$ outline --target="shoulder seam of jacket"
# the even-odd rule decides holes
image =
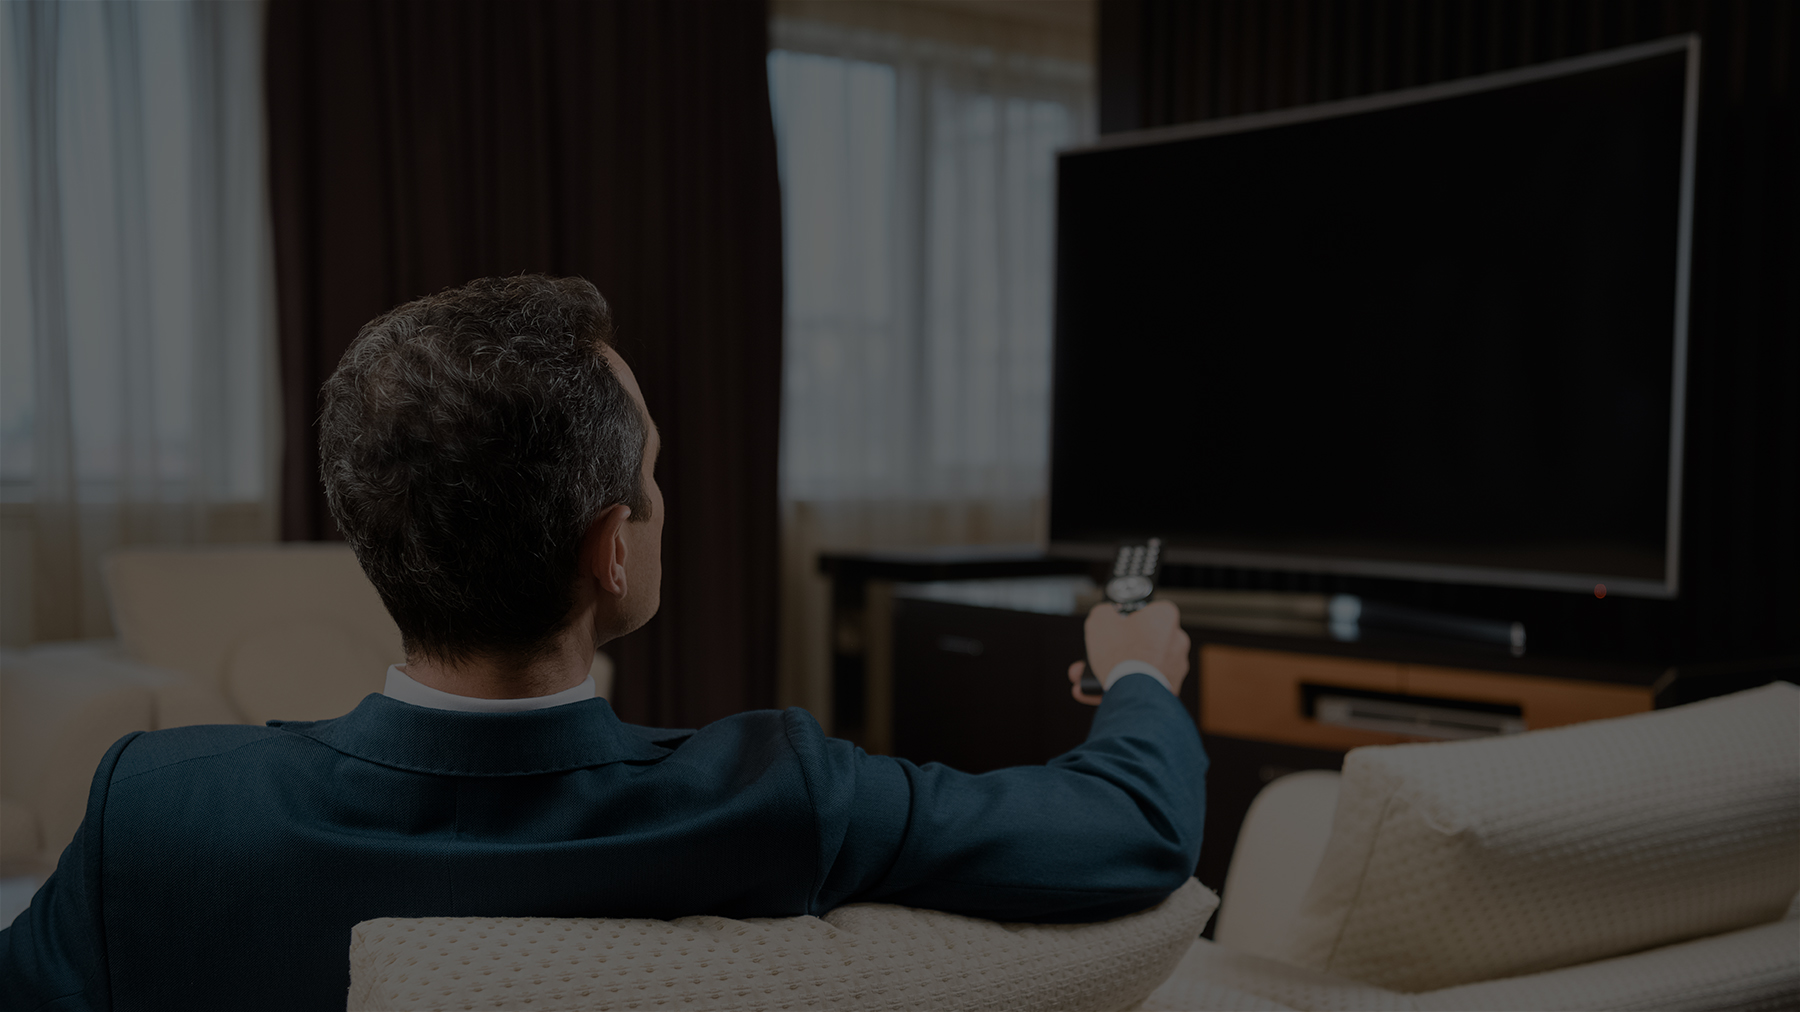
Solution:
[[[272,736],[248,741],[220,751],[178,759],[109,780],[110,784],[118,784],[142,776],[194,762],[217,758],[228,755],[242,749],[284,739]],[[140,735],[145,732],[136,732]]]

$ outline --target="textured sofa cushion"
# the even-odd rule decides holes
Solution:
[[[1233,950],[1204,938],[1194,941],[1169,978],[1139,1006],[1145,1012],[1205,1012],[1209,1010],[1304,1010],[1308,1012],[1419,1012],[1415,996]]]
[[[1779,919],[1800,885],[1800,688],[1780,684],[1667,710],[1501,738],[1355,749],[1347,756],[1329,845],[1288,937],[1283,961],[1402,991],[1416,992],[1554,969]]]
[[[1227,949],[1203,939],[1195,942],[1174,972],[1140,1007],[1147,1012],[1199,1012],[1203,1010],[1308,1010],[1312,1012],[1460,1012],[1583,1010],[1792,1010],[1800,1005],[1800,920],[1791,919],[1573,967],[1418,994],[1401,993]]]
[[[478,918],[377,919],[357,925],[352,936],[349,1009],[780,1009],[1130,1009],[1167,978],[1218,903],[1216,896],[1192,880],[1162,903],[1135,915],[1087,925],[1000,924],[951,914],[878,904],[852,904],[815,917],[735,920],[701,915],[668,921],[610,919]]]
[[[1800,921],[1785,920],[1665,947],[1558,970],[1447,989],[1416,996],[1419,1008],[1440,1012],[1482,1012],[1503,1008],[1520,1012],[1591,1010],[1675,1012],[1679,1010],[1789,1010],[1800,1008]]]

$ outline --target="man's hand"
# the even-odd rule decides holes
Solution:
[[[1128,660],[1145,661],[1161,671],[1178,694],[1189,668],[1191,641],[1180,627],[1178,609],[1171,603],[1159,600],[1129,614],[1121,613],[1115,604],[1103,601],[1091,610],[1085,622],[1086,653],[1097,668],[1095,676],[1102,679],[1117,665]],[[1070,668],[1071,694],[1077,700],[1088,705],[1099,705],[1101,696],[1084,694],[1079,687],[1086,661],[1075,661]]]

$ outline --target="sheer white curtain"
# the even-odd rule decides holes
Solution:
[[[273,298],[262,105],[262,4],[255,2],[88,3],[12,0],[0,20],[6,62],[3,113],[3,258],[0,262],[0,508],[6,511],[7,642],[105,635],[111,629],[96,562],[104,551],[126,544],[261,538],[272,536]]]
[[[784,505],[784,697],[821,715],[828,702],[824,587],[814,571],[819,549],[1041,541],[1047,448],[1052,294],[1054,152],[1091,134],[1091,68],[1085,63],[805,20],[776,18],[769,64],[783,181],[787,279],[782,478]]]

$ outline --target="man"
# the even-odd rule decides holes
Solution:
[[[772,916],[816,914],[850,900],[877,900],[1003,919],[1094,921],[1154,905],[1189,877],[1200,845],[1204,759],[1193,723],[1174,695],[1187,671],[1188,642],[1167,604],[1125,616],[1104,605],[1087,618],[1087,654],[1110,683],[1085,744],[1048,764],[974,775],[872,755],[825,735],[804,710],[747,712],[690,732],[623,725],[586,677],[595,649],[647,622],[658,606],[663,502],[653,474],[660,441],[629,367],[610,346],[611,314],[585,280],[518,277],[479,281],[398,308],[365,327],[326,386],[321,422],[322,471],[332,512],[404,635],[408,663],[389,670],[386,690],[337,720],[167,729],[122,738],[98,767],[84,825],[30,908],[0,938],[4,1008],[327,1008],[344,1002],[350,927],[380,916]]]

